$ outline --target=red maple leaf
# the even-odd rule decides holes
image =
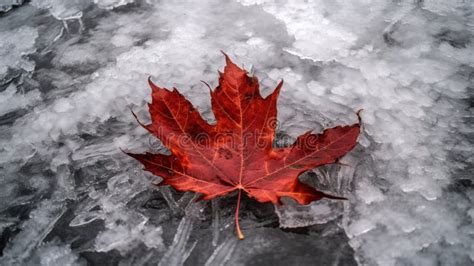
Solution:
[[[152,123],[146,125],[139,123],[159,139],[170,151],[172,155],[146,153],[142,154],[126,153],[141,162],[147,171],[164,179],[159,185],[169,185],[180,191],[192,191],[203,194],[200,199],[208,200],[238,190],[238,196],[235,217],[237,237],[244,239],[239,226],[239,210],[242,191],[259,202],[280,203],[280,197],[291,197],[301,204],[306,204],[324,198],[344,199],[323,193],[299,181],[298,176],[306,171],[322,165],[334,163],[354,147],[360,130],[360,122],[349,126],[339,126],[325,130],[320,134],[304,133],[290,146],[276,149],[273,144],[275,132],[277,112],[277,101],[283,82],[279,83],[275,90],[264,99],[260,94],[257,77],[249,77],[247,72],[236,66],[226,54],[226,66],[223,73],[219,73],[219,85],[214,91],[210,90],[212,110],[216,119],[216,124],[209,124],[185,97],[178,92],[174,87],[172,91],[156,86],[149,78],[149,84],[152,89],[152,102],[148,105]]]

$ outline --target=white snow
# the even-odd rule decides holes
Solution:
[[[73,253],[71,249],[67,247],[60,245],[56,245],[47,243],[49,244],[41,246],[38,250],[38,257],[40,257],[40,265],[49,266],[81,265],[78,258],[77,254]]]

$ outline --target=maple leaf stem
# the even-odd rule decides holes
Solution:
[[[244,236],[240,228],[239,219],[239,212],[241,199],[241,195],[242,189],[239,189],[238,194],[237,204],[236,208],[235,217],[236,233],[238,237],[240,240],[244,239]]]

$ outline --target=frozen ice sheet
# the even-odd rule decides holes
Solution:
[[[474,66],[473,5],[470,1],[443,2],[439,1],[250,1],[56,1],[28,1],[0,16],[0,212],[0,229],[2,233],[2,263],[72,264],[157,264],[161,262],[206,264],[221,263],[245,265],[253,262],[309,265],[313,264],[410,265],[468,265],[474,262],[472,154],[472,79]],[[213,204],[205,203],[198,208],[185,209],[193,195],[182,195],[168,189],[164,195],[149,183],[160,178],[147,175],[119,149],[163,151],[163,147],[137,124],[130,112],[131,107],[143,121],[147,121],[146,106],[149,96],[146,80],[149,75],[158,85],[179,88],[209,121],[213,119],[207,88],[200,80],[216,85],[217,72],[225,64],[220,50],[227,52],[237,62],[259,78],[263,95],[267,95],[282,78],[285,82],[279,101],[278,145],[288,144],[304,131],[352,123],[356,120],[355,112],[362,108],[363,131],[357,148],[338,165],[321,168],[301,177],[307,183],[329,192],[347,197],[346,202],[318,202],[307,206],[285,205],[277,208],[245,199],[242,205],[242,225],[248,237],[247,242],[231,242],[235,194]]]

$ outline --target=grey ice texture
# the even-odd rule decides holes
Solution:
[[[260,0],[220,1],[46,0],[18,1],[0,0],[0,265],[394,265],[474,265],[474,205],[473,154],[474,2],[457,0],[393,1],[366,0],[362,1],[272,1]],[[216,86],[217,72],[225,64],[220,50],[225,51],[240,65],[259,78],[263,94],[269,94],[281,78],[285,82],[278,104],[279,125],[276,145],[288,144],[298,135],[308,130],[320,131],[328,127],[356,122],[356,110],[362,109],[362,132],[356,148],[336,165],[321,167],[300,177],[305,182],[322,190],[347,197],[345,202],[324,200],[302,207],[289,200],[277,207],[243,199],[240,221],[247,239],[237,242],[233,233],[234,195],[210,202],[194,202],[195,195],[150,185],[160,179],[144,172],[138,164],[119,150],[164,152],[162,145],[135,122],[130,113],[131,107],[143,121],[147,121],[146,102],[150,100],[147,76],[163,87],[177,87],[208,120],[213,120],[208,91],[202,80]]]

